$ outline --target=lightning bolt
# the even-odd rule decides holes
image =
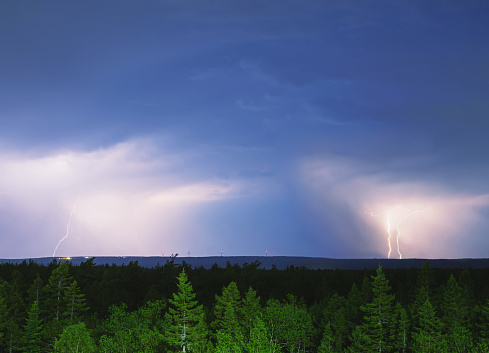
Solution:
[[[58,243],[53,252],[52,258],[53,257],[55,257],[56,252],[61,243],[69,236],[69,231],[71,224],[72,219],[76,209],[78,203],[78,199],[77,199],[70,214],[66,230],[66,233],[64,237],[60,239]]]
[[[396,241],[397,251],[400,259],[402,259],[402,254],[400,250],[400,245],[399,240],[402,234],[400,227],[401,223],[406,219],[418,213],[424,212],[430,208],[417,209],[407,213],[406,209],[399,205],[398,206],[390,207],[385,211],[378,214],[375,214],[371,212],[364,211],[364,213],[373,217],[381,216],[386,214],[386,226],[388,249],[387,258],[390,258],[392,251],[392,246],[391,241],[393,236],[391,231],[392,227],[392,219],[391,221],[392,212],[397,209],[402,209],[405,213],[398,218],[396,222],[396,230],[397,232],[396,237]],[[386,207],[388,206],[382,205]]]
[[[399,255],[399,259],[402,259],[402,254],[400,251],[399,239],[401,235],[400,226],[400,225],[402,222],[404,220],[418,213],[424,212],[428,210],[430,208],[424,208],[422,209],[417,209],[408,214],[405,215],[398,219],[396,227],[397,231],[396,241],[397,245],[397,251]]]
[[[390,217],[391,219],[391,213],[395,208],[396,207],[392,207],[387,210],[379,214],[375,214],[371,212],[367,212],[365,210],[364,213],[369,215],[373,217],[381,216],[385,214],[387,214],[386,221],[386,231],[388,235],[387,237],[388,251],[387,257],[390,258],[391,253],[392,251],[391,240],[392,236],[391,231],[391,222]]]

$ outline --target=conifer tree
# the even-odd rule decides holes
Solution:
[[[481,334],[481,336],[488,344],[489,342],[489,299],[487,299],[485,305],[483,305],[481,309],[481,313],[480,318],[481,316],[481,321],[479,325],[479,329]]]
[[[333,333],[331,329],[331,325],[328,321],[328,323],[325,327],[322,338],[320,346],[318,350],[318,353],[333,353],[334,351],[333,345],[334,341]]]
[[[371,342],[370,338],[366,333],[365,325],[357,325],[352,332],[350,340],[351,344],[348,348],[348,352],[353,353],[357,353],[376,352],[371,349]]]
[[[346,345],[344,341],[347,341],[348,333],[348,324],[346,311],[347,303],[345,298],[335,293],[330,299],[324,313],[324,319],[330,323],[331,329],[333,333],[334,342],[333,344],[336,349],[340,350]]]
[[[361,323],[362,316],[361,315],[360,306],[367,304],[362,302],[362,297],[361,293],[358,289],[357,285],[354,282],[347,297],[346,308],[346,317],[349,322],[355,324],[355,325]]]
[[[422,288],[422,286],[425,290],[428,297],[430,297],[433,295],[434,285],[435,285],[434,274],[433,270],[430,265],[429,261],[426,261],[421,268],[417,279],[417,283],[416,285],[417,289]]]
[[[398,353],[403,353],[407,352],[409,343],[409,320],[408,315],[406,311],[401,304],[397,303],[396,306],[397,325],[396,336],[396,342],[395,346]]]
[[[72,281],[72,278],[69,274],[69,268],[67,262],[59,263],[59,266],[53,270],[47,284],[44,288],[45,296],[46,294],[44,309],[48,318],[53,319],[57,321],[61,320],[65,302],[63,300],[65,292]]]
[[[444,300],[442,304],[443,318],[442,318],[444,325],[447,343],[454,352],[466,352],[471,349],[473,345],[472,338],[469,328],[469,311],[463,289],[458,284],[454,276],[451,275],[445,287],[444,294]]]
[[[40,308],[40,312],[44,320],[44,338],[47,343],[53,346],[55,338],[61,333],[63,328],[62,319],[62,315],[66,310],[66,303],[64,299],[65,292],[69,288],[69,284],[72,282],[72,278],[69,273],[69,268],[68,263],[62,262],[52,271],[47,284],[43,287],[43,293],[44,299]]]
[[[170,301],[169,313],[171,321],[170,334],[168,338],[169,344],[176,347],[180,347],[182,352],[197,352],[202,346],[202,342],[206,341],[207,334],[205,325],[203,308],[201,304],[200,307],[194,297],[196,296],[184,270],[178,275],[177,292],[173,294],[173,299],[168,300]]]
[[[220,329],[224,329],[228,331],[233,331],[237,328],[240,328],[239,321],[239,316],[241,312],[242,303],[240,294],[236,282],[232,281],[228,286],[223,288],[221,296],[216,295],[216,302],[214,306],[214,313],[215,319],[212,325],[214,329],[218,330]],[[225,318],[225,312],[228,311],[227,318]]]
[[[63,313],[63,317],[65,318],[72,324],[77,322],[82,314],[86,312],[89,309],[86,305],[85,295],[81,293],[76,281],[77,280],[73,280],[73,281],[66,290],[63,298],[64,302],[65,311]]]
[[[419,318],[418,323],[413,334],[413,351],[421,353],[432,353],[443,352],[445,348],[444,342],[441,333],[441,323],[435,315],[435,311],[428,298],[420,308],[418,315]]]
[[[462,289],[458,284],[455,278],[452,273],[445,287],[444,292],[444,299],[442,304],[443,320],[446,330],[449,331],[459,326],[466,324],[468,313],[468,311]]]
[[[244,336],[241,330],[238,318],[234,308],[231,303],[227,303],[225,307],[223,316],[222,320],[222,324],[221,328],[217,330],[217,343],[216,350],[220,352],[230,352],[241,351],[243,348],[245,343]]]
[[[3,338],[0,339],[1,347],[5,347],[7,351],[12,352],[17,350],[22,344],[22,339],[21,326],[25,320],[25,316],[24,305],[21,294],[17,285],[12,285],[0,279],[0,301],[2,301],[0,317],[2,321],[0,330],[3,334]]]
[[[393,350],[394,345],[395,325],[394,304],[395,296],[389,293],[391,289],[389,282],[385,276],[381,266],[379,265],[375,276],[371,276],[373,280],[372,285],[373,298],[371,302],[361,308],[364,312],[365,325],[364,327],[368,340],[367,347],[365,347],[368,352],[389,352]]]
[[[244,331],[245,337],[250,337],[251,329],[255,324],[255,320],[259,315],[261,310],[260,301],[260,297],[256,295],[256,291],[253,290],[251,285],[242,300],[242,306],[241,313],[242,319],[242,324]]]
[[[0,345],[3,345],[4,341],[5,332],[4,331],[7,325],[8,317],[6,302],[5,298],[0,294]]]
[[[36,300],[38,302],[38,306],[41,307],[43,287],[43,282],[41,278],[40,277],[39,273],[36,273],[36,278],[31,285],[28,290],[28,298],[30,303],[32,303]]]
[[[254,320],[253,325],[250,332],[250,336],[248,341],[246,347],[247,352],[252,353],[273,353],[279,351],[277,346],[274,342],[270,341],[266,326],[264,322],[260,316],[256,316]]]
[[[23,351],[30,353],[36,353],[41,352],[41,345],[42,341],[41,338],[42,326],[42,322],[39,316],[39,309],[37,301],[34,301],[29,310],[26,324],[24,327],[23,339],[24,343]]]

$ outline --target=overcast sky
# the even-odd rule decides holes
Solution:
[[[343,258],[390,257],[489,257],[489,48],[488,1],[344,1],[228,0],[60,1],[2,1],[0,12],[0,258],[95,255],[161,255],[200,256],[219,255],[287,255]]]

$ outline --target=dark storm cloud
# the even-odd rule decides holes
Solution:
[[[464,204],[463,218],[454,229],[485,213],[484,195],[488,194],[487,139],[489,105],[485,102],[489,91],[487,3],[446,1],[437,4],[420,1],[382,2],[327,1],[146,1],[27,2],[0,3],[0,78],[0,155],[4,174],[0,176],[0,192],[7,189],[9,198],[0,195],[0,207],[11,207],[14,215],[31,214],[40,230],[44,207],[49,208],[44,235],[56,239],[54,228],[64,226],[65,219],[56,210],[70,210],[78,194],[87,194],[84,206],[88,213],[92,202],[110,209],[116,204],[129,205],[131,198],[148,214],[139,213],[130,221],[134,233],[141,224],[149,236],[136,241],[154,248],[159,229],[176,233],[170,242],[176,249],[190,239],[200,239],[202,255],[221,245],[224,233],[232,234],[227,245],[236,252],[261,248],[260,239],[280,247],[280,253],[319,255],[352,257],[384,254],[376,229],[359,215],[363,206],[382,200],[399,203],[408,198],[410,189],[416,196],[415,204],[433,203],[440,210],[432,219],[440,220],[441,210],[452,213],[456,206],[443,208],[443,202]],[[178,222],[163,224],[157,220],[158,208],[182,202],[186,205],[176,219],[190,218],[200,224],[190,230]],[[20,216],[1,217],[1,228],[25,236],[31,229],[16,229],[9,220],[19,221]],[[42,180],[17,178],[17,172],[43,176]],[[346,176],[341,182],[329,180],[331,172]],[[130,206],[120,208],[113,213],[124,218]],[[51,190],[49,206],[44,206],[45,190]],[[474,239],[484,233],[485,222],[481,222]],[[136,168],[130,173],[124,166],[136,160]],[[23,186],[33,184],[31,201]],[[99,249],[109,249],[111,237]],[[111,167],[97,169],[102,160]],[[430,230],[444,228],[428,222]],[[100,174],[84,173],[93,169]]]

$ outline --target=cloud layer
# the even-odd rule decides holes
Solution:
[[[176,252],[191,241],[198,228],[191,224],[193,212],[216,203],[248,197],[258,190],[259,185],[236,179],[205,178],[197,171],[193,173],[182,171],[181,158],[188,159],[185,163],[192,163],[192,156],[166,155],[148,141],[141,140],[117,144],[108,148],[85,152],[63,151],[41,156],[29,156],[21,154],[0,155],[0,184],[4,190],[0,198],[0,225],[3,235],[0,257],[17,256],[49,256],[59,240],[64,235],[72,208],[77,203],[69,231],[69,236],[59,247],[57,255],[113,254],[158,255],[161,251]]]

